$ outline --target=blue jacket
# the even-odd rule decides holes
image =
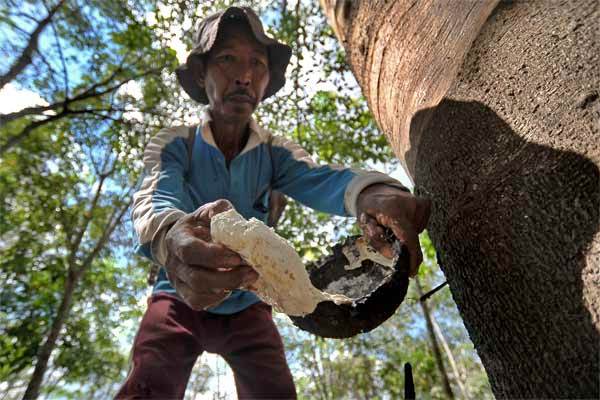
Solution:
[[[232,160],[228,169],[224,156],[216,145],[209,125],[210,113],[206,109],[195,132],[193,148],[188,149],[188,127],[184,126],[162,129],[151,140],[144,152],[144,178],[140,188],[134,195],[132,218],[139,241],[135,251],[161,266],[153,293],[168,292],[175,294],[174,288],[170,285],[164,267],[167,253],[164,238],[168,227],[184,215],[193,211],[204,204],[220,199],[228,199],[238,212],[247,219],[253,217],[266,222],[268,205],[267,189],[271,183],[273,188],[316,210],[343,216],[356,216],[356,199],[362,189],[374,183],[386,183],[403,188],[399,182],[384,174],[326,165],[316,165],[305,150],[288,139],[274,135],[257,125],[253,119],[250,123],[250,134],[245,148]],[[230,297],[208,311],[220,314],[233,314],[260,300],[255,294],[247,291],[235,290]],[[268,142],[270,137],[272,145],[269,151]]]

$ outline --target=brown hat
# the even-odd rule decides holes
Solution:
[[[198,55],[204,55],[209,52],[216,40],[222,21],[227,18],[240,19],[247,21],[257,41],[267,47],[270,72],[270,80],[263,96],[263,100],[277,92],[285,84],[285,72],[291,56],[291,48],[267,36],[264,31],[260,20],[255,12],[248,7],[230,7],[222,11],[218,12],[207,17],[199,23],[194,39],[193,48],[187,58],[186,63],[176,69],[178,81],[189,96],[200,103],[207,104],[208,100],[205,90],[196,83],[191,66],[191,57]]]

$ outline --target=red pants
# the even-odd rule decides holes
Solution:
[[[157,294],[148,299],[148,308],[143,318],[133,346],[131,369],[116,398],[121,399],[182,399],[193,366],[197,358],[205,351],[221,355],[233,370],[239,399],[296,399],[295,387],[285,357],[282,340],[272,320],[271,307],[264,303],[257,303],[238,313],[230,315],[217,315],[202,311],[194,311],[177,298],[168,294]]]

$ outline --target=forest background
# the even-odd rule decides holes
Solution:
[[[160,127],[194,122],[200,108],[179,89],[172,70],[186,58],[196,20],[232,3],[228,1],[75,0],[29,1],[0,0],[0,260],[0,400],[38,397],[44,399],[111,398],[127,373],[129,350],[149,292],[147,281],[150,264],[132,253],[135,239],[129,213],[130,199],[141,178],[143,148]],[[447,288],[420,303],[419,295],[444,281],[431,243],[425,235],[421,238],[426,259],[396,315],[373,332],[344,341],[319,339],[295,328],[284,315],[274,315],[287,348],[287,356],[302,399],[396,399],[403,395],[405,361],[412,363],[418,398],[492,398],[489,383]],[[293,52],[286,85],[278,95],[261,105],[256,116],[263,125],[302,144],[318,161],[381,170],[409,183],[373,118],[317,1],[245,1],[259,12],[271,35],[291,45]],[[291,200],[277,231],[291,242],[307,262],[317,259],[333,243],[358,230],[353,221],[316,213]],[[215,356],[203,355],[195,366],[185,397],[192,399],[236,398],[231,373],[225,363]]]

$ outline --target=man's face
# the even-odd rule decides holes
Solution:
[[[241,120],[248,119],[257,106],[263,96],[269,81],[268,55],[266,47],[255,39],[247,24],[237,21],[228,21],[223,25],[215,43],[207,56],[204,71],[204,75],[199,77],[199,84],[205,88],[213,114],[230,120],[234,119]]]

